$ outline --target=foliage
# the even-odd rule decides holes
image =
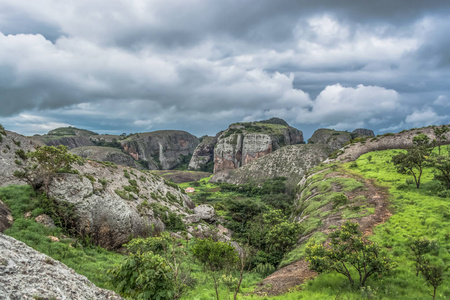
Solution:
[[[131,253],[121,265],[109,272],[112,274],[112,284],[116,286],[118,291],[125,296],[131,297],[134,299],[171,299],[173,296],[174,285],[171,274],[171,270],[162,256],[150,252],[136,253]]]
[[[416,267],[416,276],[418,276],[420,272],[422,265],[427,262],[426,261],[425,254],[429,253],[434,249],[438,248],[436,241],[432,241],[428,239],[425,237],[420,237],[422,238],[417,238],[411,241],[410,245],[409,246],[413,254]]]
[[[392,162],[397,169],[397,173],[412,175],[416,184],[416,187],[419,188],[420,186],[420,182],[423,171],[428,153],[426,148],[422,146],[415,146],[408,148],[406,153],[401,153],[392,157]]]
[[[331,239],[329,250],[322,245],[312,244],[308,245],[306,249],[307,261],[310,261],[310,269],[320,273],[327,272],[336,272],[347,277],[351,284],[355,282],[352,276],[351,268],[357,271],[359,278],[359,285],[364,287],[368,278],[375,274],[386,274],[396,265],[389,258],[380,252],[380,247],[374,243],[366,240],[362,238],[362,234],[359,229],[359,224],[347,221],[340,228],[329,235]]]
[[[443,142],[443,141],[447,140],[446,133],[450,131],[450,127],[445,125],[440,126],[442,127],[433,127],[433,131],[436,138],[436,142],[438,149],[438,155],[441,155],[441,146]]]
[[[274,272],[276,269],[272,264],[268,263],[260,263],[255,267],[254,271],[258,273],[263,277],[266,277]]]
[[[152,209],[155,217],[157,217],[165,224],[166,228],[167,229],[171,231],[181,231],[185,230],[185,226],[180,216],[170,210],[170,209],[163,205],[158,203],[150,203],[149,205]]]
[[[436,296],[436,291],[439,285],[440,286],[443,282],[443,272],[444,268],[441,266],[431,265],[430,263],[426,263],[421,265],[420,269],[421,273],[427,282],[428,283],[433,287],[433,296],[432,294],[433,300],[434,300]]]
[[[432,155],[428,160],[427,165],[428,163],[428,166],[432,167],[438,171],[438,173],[433,177],[437,180],[442,183],[444,187],[448,190],[450,189],[450,156],[436,155]]]
[[[48,186],[52,178],[59,172],[68,172],[72,171],[72,164],[80,160],[80,158],[68,152],[68,147],[61,145],[57,147],[51,146],[44,146],[36,148],[36,151],[30,152],[27,153],[27,163],[22,166],[22,170],[15,173],[14,175],[20,178],[27,180],[30,185],[36,190],[41,187],[41,182],[43,182],[45,192],[48,194],[49,190]]]

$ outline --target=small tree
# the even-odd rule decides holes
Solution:
[[[419,188],[421,178],[427,157],[428,153],[426,147],[417,145],[407,149],[407,153],[401,153],[396,155],[392,158],[392,162],[395,166],[398,173],[412,175],[415,181],[416,187]]]
[[[446,156],[439,155],[435,156],[431,156],[428,161],[427,165],[436,169],[439,173],[434,176],[436,180],[440,181],[445,187],[446,189],[450,189],[450,156]]]
[[[36,190],[40,188],[43,183],[45,192],[48,196],[49,188],[49,183],[56,173],[61,172],[70,172],[72,169],[72,164],[79,160],[80,158],[68,152],[68,147],[61,145],[57,147],[51,146],[45,146],[36,148],[36,151],[30,152],[27,153],[26,157],[19,157],[28,162],[22,165],[22,170],[15,172],[14,176],[24,179]]]
[[[443,276],[443,268],[442,266],[438,266],[432,265],[428,262],[427,262],[421,266],[420,270],[425,279],[433,288],[433,295],[432,293],[433,300],[435,299],[437,287],[442,284],[444,279]]]
[[[397,265],[380,252],[380,247],[374,243],[366,240],[362,238],[362,234],[359,228],[359,224],[347,221],[340,228],[329,235],[331,240],[329,249],[322,245],[314,244],[309,244],[306,248],[306,259],[310,264],[310,269],[319,273],[328,272],[336,272],[346,276],[351,284],[356,284],[351,273],[352,267],[359,275],[359,286],[363,287],[369,277],[375,274],[386,274]]]
[[[415,239],[410,242],[409,246],[414,256],[414,260],[416,264],[416,276],[418,276],[420,272],[422,266],[426,261],[425,255],[429,253],[434,249],[437,248],[437,243],[426,238],[427,237],[423,237],[421,238]]]
[[[197,240],[195,244],[192,249],[194,257],[198,259],[209,272],[214,282],[214,286],[216,294],[216,299],[219,300],[219,294],[218,290],[219,284],[219,276],[221,271],[225,271],[226,274],[230,273],[231,269],[235,268],[239,261],[239,257],[236,252],[235,248],[231,245],[227,243],[221,242],[215,242],[209,238],[210,239]]]
[[[443,143],[443,141],[447,140],[447,138],[446,133],[450,131],[450,129],[448,126],[444,125],[440,126],[442,127],[433,127],[433,131],[436,138],[436,143],[438,147],[438,153],[440,156],[441,152],[441,146]]]

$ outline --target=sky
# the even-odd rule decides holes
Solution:
[[[380,134],[429,125],[450,124],[450,0],[396,0],[358,1],[350,0],[228,0],[224,1],[208,0],[0,0],[0,122],[6,129],[26,135],[43,134],[56,127],[73,126],[107,134],[135,133],[167,129],[185,130],[197,136],[212,135],[238,121],[251,121],[280,117],[309,137],[318,127],[352,131],[357,128],[369,128]]]

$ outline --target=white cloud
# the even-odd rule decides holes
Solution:
[[[439,95],[435,101],[433,103],[434,105],[439,106],[450,106],[450,100],[448,96],[444,95]]]
[[[414,127],[418,127],[432,125],[437,125],[450,119],[449,118],[448,116],[439,116],[432,108],[428,107],[421,110],[417,110],[415,111],[411,114],[406,117],[405,122],[409,125]]]

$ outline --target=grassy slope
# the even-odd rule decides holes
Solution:
[[[64,234],[60,228],[50,229],[34,221],[34,217],[44,212],[39,206],[39,200],[29,186],[9,186],[0,189],[0,198],[11,208],[14,219],[13,227],[5,231],[6,234],[15,238],[40,252],[48,255],[55,259],[60,261],[76,271],[78,273],[84,275],[95,284],[100,287],[110,289],[114,289],[109,282],[109,277],[105,272],[115,264],[120,263],[124,256],[95,246],[85,246],[71,238],[64,238]],[[57,236],[62,242],[52,242],[48,236]],[[29,211],[32,211],[32,218],[26,219],[23,214]]]

